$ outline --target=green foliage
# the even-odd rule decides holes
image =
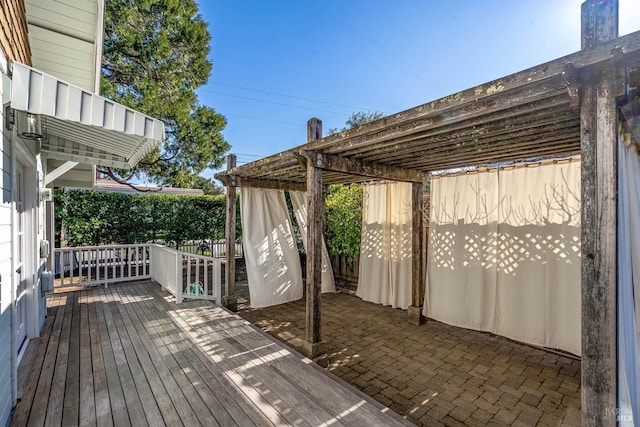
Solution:
[[[195,90],[207,82],[213,65],[208,59],[210,36],[206,23],[198,12],[198,6],[195,0],[106,0],[105,5],[105,31],[101,85],[103,94],[107,97],[163,121],[166,126],[166,138],[161,147],[148,154],[133,171],[133,176],[143,176],[157,183],[176,184],[177,180],[185,181],[189,175],[194,181],[198,173],[207,168],[220,168],[223,163],[223,156],[230,148],[222,134],[227,120],[210,107],[199,105]]]
[[[326,200],[326,241],[329,253],[336,255],[345,255],[349,260],[353,260],[359,256],[361,236],[363,188],[361,184],[353,184],[349,185],[335,185],[330,187]]]
[[[337,128],[331,128],[327,131],[327,135],[331,135],[361,126],[384,117],[384,113],[377,111],[367,111],[365,112],[356,112],[352,113],[345,123],[344,127],[339,129]]]
[[[173,243],[176,247],[187,241],[197,241],[225,239],[225,230],[226,200],[224,196],[188,196],[151,193],[141,194],[128,194],[75,190],[55,191],[55,217],[57,226],[64,225],[68,246],[95,245],[117,243],[140,243],[160,240]],[[236,239],[241,235],[239,208],[236,213],[237,217]]]

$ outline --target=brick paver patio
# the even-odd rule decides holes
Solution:
[[[406,311],[365,302],[355,296],[340,293],[322,295],[322,336],[326,343],[330,371],[416,424],[428,426],[449,425],[511,425],[534,426],[580,425],[580,361],[524,345],[490,334],[467,330],[432,321],[418,327],[408,323]],[[247,306],[247,286],[239,285],[239,314],[267,332],[299,350],[304,333],[304,301],[300,301],[263,309],[252,309]]]

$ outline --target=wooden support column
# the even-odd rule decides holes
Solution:
[[[582,172],[582,266],[581,270],[582,292],[582,349],[581,364],[582,424],[586,426],[616,425],[617,389],[616,367],[617,363],[616,290],[617,280],[616,255],[617,237],[616,233],[617,215],[617,164],[616,149],[617,119],[613,68],[585,70],[582,76],[580,100]],[[617,37],[618,27],[618,0],[587,0],[582,6],[582,50],[589,50]]]
[[[226,195],[227,199],[226,208],[225,242],[226,250],[225,281],[225,294],[223,300],[223,305],[227,308],[233,311],[237,311],[237,298],[235,294],[235,247],[236,225],[236,182],[235,177],[231,176],[227,181],[227,190]],[[235,168],[237,159],[235,154],[229,154],[227,158],[227,170]]]
[[[322,267],[322,252],[325,218],[325,204],[322,171],[321,166],[323,162],[322,153],[316,152],[307,153],[307,234],[306,257],[307,263],[306,286],[306,330],[305,339],[302,344],[303,352],[307,357],[318,360],[325,356],[325,345],[321,338],[321,289]],[[310,141],[321,137],[321,120],[314,118],[308,121],[308,137]]]
[[[420,325],[424,320],[422,313],[424,283],[424,274],[422,266],[423,228],[422,204],[423,184],[415,181],[412,185],[412,283],[411,304],[408,308],[408,318],[409,322],[416,325]]]

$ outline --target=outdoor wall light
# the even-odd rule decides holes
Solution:
[[[40,140],[44,138],[44,133],[42,124],[42,120],[41,116],[35,114],[22,112],[17,112],[18,119],[17,122],[17,128],[18,136],[24,139],[35,140]]]

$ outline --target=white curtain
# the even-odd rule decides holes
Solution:
[[[620,141],[618,147],[618,286],[618,392],[619,426],[640,426],[640,331],[638,327],[640,323],[640,156],[633,147],[627,147]]]
[[[580,203],[580,161],[554,163],[451,176],[435,177],[431,185],[432,200],[424,314],[429,317],[458,326],[487,331],[532,344],[561,349],[577,354],[581,352]]]
[[[283,190],[275,190],[251,188],[242,188],[240,193],[241,211],[241,218],[243,230],[243,244],[250,295],[251,307],[264,307],[280,304],[299,299],[303,296],[302,281],[302,275],[299,256],[293,233]]]
[[[412,195],[410,183],[385,183],[381,184],[365,185],[363,200],[363,219],[358,286],[356,295],[366,301],[388,305],[397,308],[407,309],[411,302],[412,242]]]
[[[499,201],[498,252],[495,331],[499,334],[518,340],[551,348],[559,348],[575,354],[581,354],[581,265],[580,256],[581,234],[581,166],[579,161],[509,169],[499,172]]]
[[[307,201],[306,192],[294,191],[289,191],[295,216],[300,229],[301,238],[306,249],[307,246]],[[335,282],[330,260],[323,235],[322,240],[322,272],[321,287],[323,293],[335,292]]]
[[[498,213],[497,204],[498,199],[497,172],[464,174],[453,177],[433,178],[431,184],[430,231],[424,313],[430,317],[457,326],[493,332],[495,315]]]

